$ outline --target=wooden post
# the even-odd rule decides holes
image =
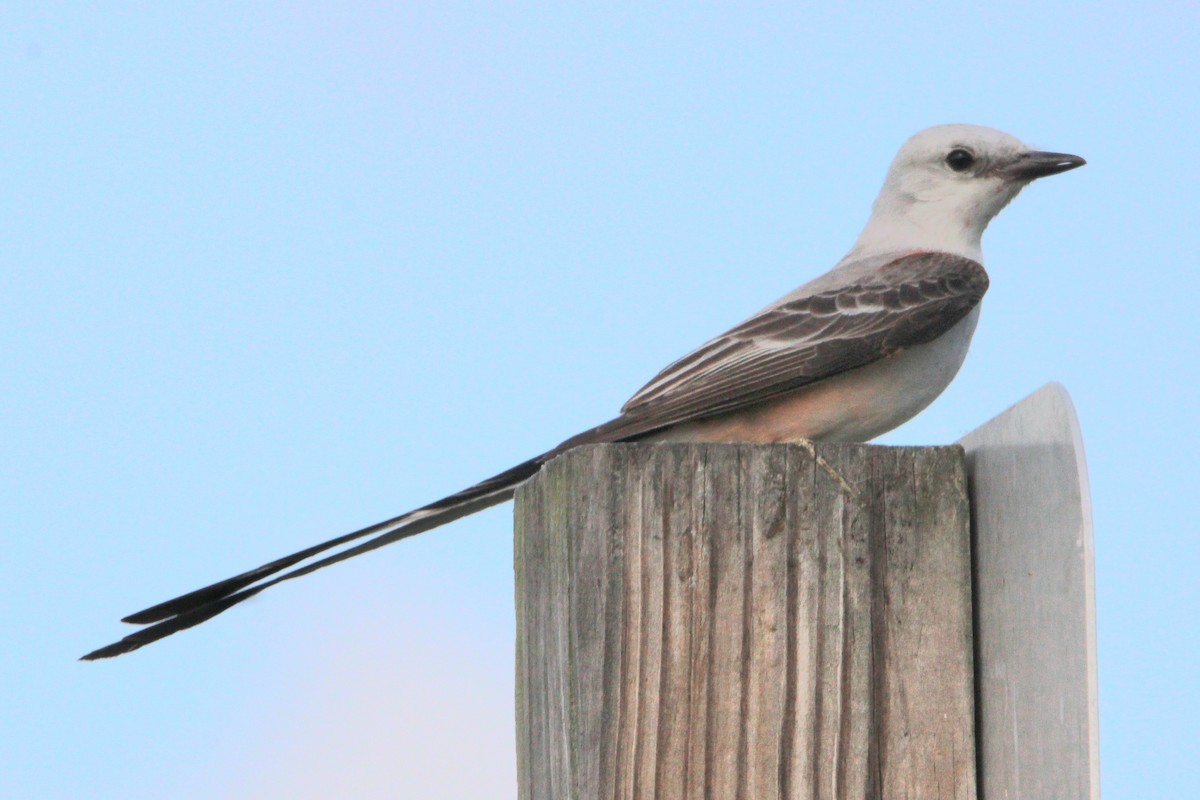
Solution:
[[[960,447],[892,448],[858,445],[621,445],[584,446],[557,458],[518,491],[516,507],[517,697],[519,796],[523,800],[845,798],[975,799],[969,512],[963,451]]]

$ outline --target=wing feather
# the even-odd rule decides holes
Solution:
[[[983,266],[972,260],[944,253],[921,253],[896,258],[873,273],[871,277],[836,289],[820,291],[767,309],[666,367],[621,408],[625,421],[647,429],[743,408],[828,377],[878,361],[904,349],[932,341],[950,329],[977,305],[989,286]]]

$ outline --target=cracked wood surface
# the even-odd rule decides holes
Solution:
[[[622,444],[580,447],[553,461],[518,491],[516,508],[517,696],[519,795],[523,800],[617,798],[894,798],[975,799],[969,529],[964,453],[959,447],[893,448],[859,445],[746,445]]]

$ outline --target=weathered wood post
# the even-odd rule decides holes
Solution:
[[[621,445],[578,449],[551,463],[517,495],[517,707],[520,797],[533,798],[976,798],[991,800],[1098,800],[1100,795],[1094,581],[1090,503],[1081,436],[1070,398],[1061,386],[1051,383],[970,434],[956,447]]]
[[[966,468],[962,447],[894,448],[858,445],[624,445],[582,447],[555,460],[518,492],[516,510],[518,763],[522,800],[852,798],[974,799],[976,790],[970,539]]]

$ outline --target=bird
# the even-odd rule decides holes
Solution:
[[[583,444],[637,441],[676,442],[866,442],[908,421],[939,396],[960,370],[975,330],[989,279],[983,265],[981,238],[990,221],[1031,181],[1085,165],[1080,156],[1033,149],[1007,133],[980,125],[950,124],[928,128],[907,139],[892,161],[865,227],[848,253],[829,271],[808,282],[663,369],[625,403],[616,417],[498,474],[428,505],[308,548],[125,617],[122,621],[144,627],[116,642],[88,653],[81,660],[103,659],[127,653],[205,621],[272,586],[450,522],[512,498],[517,487],[557,455]]]

